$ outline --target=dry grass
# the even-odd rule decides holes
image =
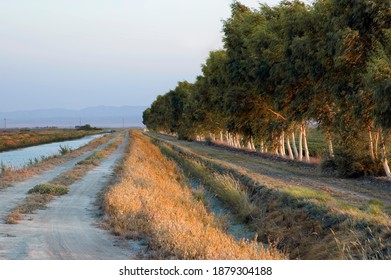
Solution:
[[[124,162],[123,178],[105,194],[104,205],[108,224],[116,234],[126,237],[149,237],[149,244],[156,252],[155,258],[198,259],[283,259],[284,256],[273,250],[266,250],[256,242],[237,242],[230,236],[224,233],[218,226],[214,216],[207,212],[203,204],[194,198],[189,188],[180,184],[182,177],[173,162],[167,160],[161,153],[158,148],[139,132],[132,131],[130,154]]]
[[[159,147],[164,154],[175,161],[185,174],[187,178],[194,178],[201,181],[207,188],[211,192],[232,209],[239,221],[244,223],[248,223],[252,220],[252,216],[256,214],[256,207],[251,202],[247,193],[246,188],[241,182],[229,173],[227,172],[220,173],[209,169],[204,163],[196,159],[186,157],[173,150],[170,146],[158,142]],[[193,195],[198,195],[198,200],[200,195],[193,191]]]
[[[69,129],[56,129],[34,130],[26,129],[24,130],[18,130],[0,131],[0,151],[6,151],[26,147],[49,143],[57,142],[76,139],[81,138],[87,135],[95,134],[101,131],[85,131]]]
[[[42,184],[36,186],[29,191],[29,195],[25,198],[24,202],[13,209],[7,217],[6,216],[5,222],[9,224],[17,224],[19,220],[21,220],[25,214],[30,214],[35,212],[36,210],[45,208],[47,203],[54,199],[54,197],[64,195],[68,193],[69,189],[65,186],[59,185],[46,184]]]
[[[291,259],[391,259],[391,226],[389,212],[390,207],[379,200],[374,199],[353,205],[350,200],[346,201],[341,198],[332,196],[326,191],[311,189],[294,185],[249,172],[250,170],[236,166],[228,162],[217,160],[208,154],[197,153],[176,143],[166,141],[160,142],[156,140],[160,147],[166,146],[179,158],[179,162],[201,162],[203,167],[207,168],[212,177],[215,172],[232,174],[234,179],[240,181],[245,187],[252,206],[257,208],[253,211],[251,225],[256,227],[260,240],[269,243],[287,253]],[[199,172],[197,178],[208,177]],[[234,160],[236,155],[231,153]],[[193,143],[186,143],[188,147]],[[287,178],[290,173],[286,173]]]
[[[336,244],[344,259],[356,259],[358,258],[362,260],[379,260],[388,259],[384,257],[387,256],[390,260],[391,252],[391,248],[387,245],[387,241],[382,238],[382,237],[374,235],[373,231],[369,228],[366,228],[366,237],[359,236],[356,231],[351,231],[351,235],[354,239],[350,238],[347,240],[332,231]]]

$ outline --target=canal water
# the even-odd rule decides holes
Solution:
[[[98,135],[90,135],[79,139],[40,145],[0,153],[0,164],[9,168],[18,169],[28,165],[32,162],[48,157],[60,154],[60,147],[68,147],[73,150],[83,146],[87,144],[94,139],[98,138],[103,136],[103,133]]]

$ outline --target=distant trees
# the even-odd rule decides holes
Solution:
[[[157,98],[144,113],[144,124],[150,129],[174,134],[184,139],[197,139],[209,138],[236,147],[275,153],[280,156],[298,160],[310,160],[306,130],[309,122],[316,122],[325,135],[329,150],[325,158],[344,176],[355,176],[363,173],[391,175],[387,159],[386,140],[391,128],[391,8],[389,0],[317,0],[310,6],[298,1],[283,1],[276,7],[261,5],[260,10],[252,10],[238,2],[231,4],[232,16],[224,22],[224,50],[212,51],[202,68],[202,73],[194,83],[180,82],[176,88]]]
[[[76,129],[79,130],[85,131],[98,130],[102,130],[101,128],[93,127],[89,124],[86,124],[82,126],[76,126]]]

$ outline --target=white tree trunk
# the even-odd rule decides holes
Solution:
[[[238,136],[236,135],[233,136],[234,146],[236,148],[240,148],[239,141],[238,140]]]
[[[242,144],[241,146],[242,138],[240,134],[238,134],[237,138],[238,148],[241,149],[242,149]]]
[[[252,150],[251,141],[252,140],[248,140],[247,143],[247,148],[248,150]]]
[[[375,156],[373,140],[372,133],[370,125],[368,128],[369,142],[369,146],[370,156],[373,162],[374,161],[376,160]]]
[[[220,142],[224,143],[222,142],[224,142],[223,131],[220,131]]]
[[[301,124],[300,128],[299,141],[299,161],[302,161],[303,159],[303,127]]]
[[[334,152],[332,138],[331,134],[328,130],[327,135],[327,137],[329,149],[329,154],[330,158],[334,158]]]
[[[293,149],[294,157],[297,159],[299,156],[296,144],[295,135],[295,131],[293,128],[291,135],[292,141],[292,145]]]
[[[279,152],[282,157],[285,157],[286,156],[285,152],[285,148],[283,134],[282,134],[279,139]]]
[[[380,135],[379,131],[381,130],[378,130],[375,134],[375,148],[374,146],[375,159],[378,159],[379,151],[378,153],[379,143],[379,133]]]
[[[289,136],[287,133],[286,139],[287,147],[289,155],[289,158],[292,160],[294,160],[294,157],[290,143]]]
[[[238,137],[238,135],[236,135],[234,136],[235,148],[238,149],[240,148]]]
[[[264,142],[262,139],[260,142],[260,152],[263,153],[265,152],[265,147]]]
[[[303,122],[303,137],[304,147],[305,157],[307,162],[310,162],[310,158],[309,153],[307,141],[306,130],[305,124]]]
[[[253,143],[253,139],[254,138],[250,137],[247,143],[247,149],[252,150],[250,151],[255,151],[255,147]]]
[[[381,154],[382,158],[381,159],[386,175],[390,180],[391,178],[391,173],[389,165],[388,166],[387,154],[385,142],[384,136],[382,130],[380,133],[381,150]]]

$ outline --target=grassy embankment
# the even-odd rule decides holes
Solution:
[[[6,222],[10,224],[15,224],[22,219],[25,214],[30,214],[39,209],[44,209],[48,203],[54,199],[55,197],[67,194],[69,190],[69,186],[82,178],[90,170],[99,165],[101,161],[107,157],[115,151],[123,141],[124,135],[122,135],[113,142],[108,145],[103,149],[94,153],[86,159],[78,162],[76,166],[70,170],[58,176],[49,182],[40,184],[29,190],[28,194],[23,202],[10,211],[6,218]]]
[[[222,228],[221,222],[208,212],[202,203],[195,198],[190,188],[184,184],[184,178],[177,168],[174,162],[167,160],[161,153],[157,147],[153,145],[147,137],[136,131],[132,131],[130,145],[127,151],[128,155],[122,165],[121,176],[120,180],[109,189],[104,196],[103,205],[106,215],[106,225],[117,235],[130,238],[147,238],[149,247],[155,252],[152,258],[163,259],[171,258],[180,259],[284,259],[283,255],[272,249],[267,250],[256,242],[244,241],[236,242],[234,238],[226,234]]]
[[[390,214],[381,202],[376,200],[370,200],[366,205],[355,205],[331,196],[329,192],[280,183],[276,184],[273,180],[263,182],[258,180],[249,172],[243,169],[234,168],[230,165],[215,161],[191,152],[190,150],[158,141],[157,143],[166,154],[176,160],[180,167],[185,170],[188,177],[201,179],[207,187],[224,201],[228,203],[244,221],[257,230],[260,241],[270,241],[294,259],[389,259],[391,255],[391,245]],[[233,195],[227,183],[221,183],[221,176],[227,176],[236,178],[236,193],[241,193]]]
[[[71,140],[78,139],[88,135],[96,134],[102,132],[101,130],[87,131],[78,130],[70,129],[47,129],[43,130],[9,130],[0,132],[0,152],[27,147],[43,144],[66,141]]]
[[[86,145],[77,149],[72,151],[70,150],[64,152],[60,155],[46,158],[44,160],[35,162],[28,166],[15,170],[11,168],[3,167],[0,173],[0,190],[9,187],[12,183],[22,181],[30,177],[38,174],[44,171],[54,167],[73,158],[75,158],[88,151],[92,150],[109,141],[112,137],[112,135],[106,135],[101,137],[100,137],[93,140]]]

